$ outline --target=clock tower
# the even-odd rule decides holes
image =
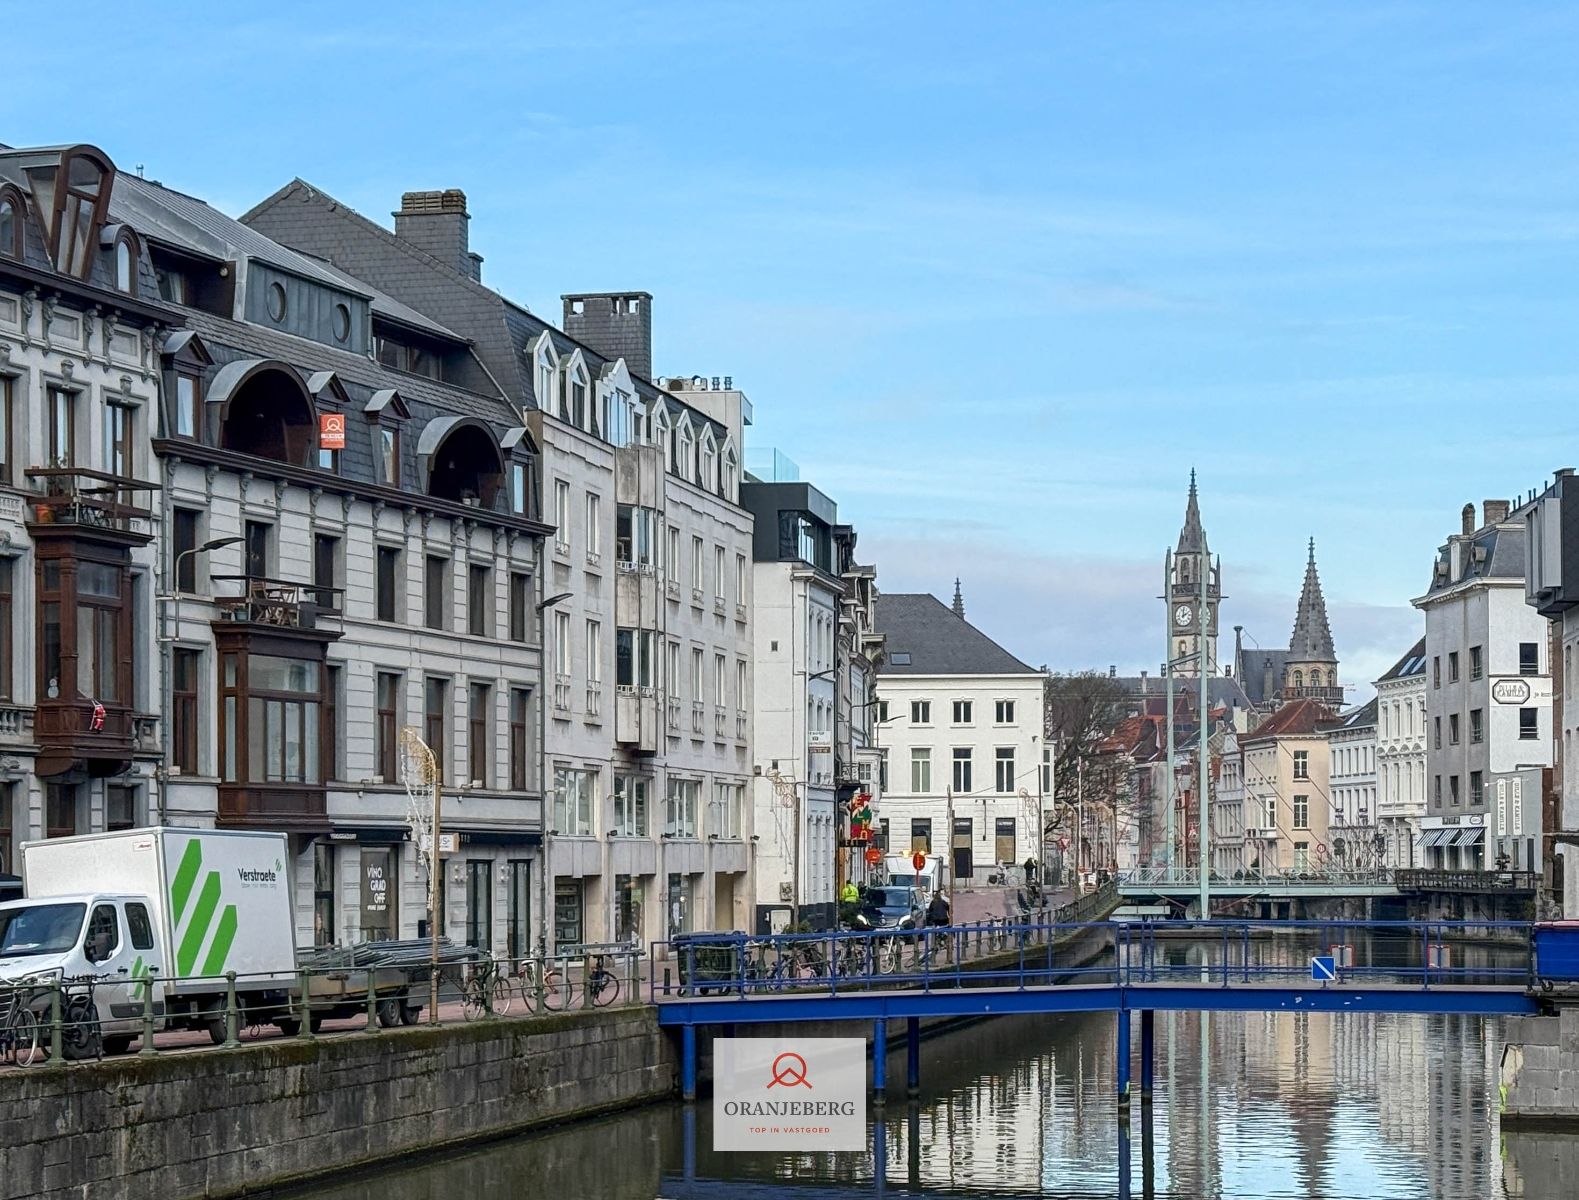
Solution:
[[[1192,469],[1185,521],[1171,560],[1171,579],[1163,597],[1167,610],[1170,648],[1176,677],[1198,677],[1201,669],[1201,646],[1204,638],[1208,673],[1218,674],[1217,643],[1221,595],[1220,561],[1214,564],[1210,555],[1200,515],[1195,474]],[[1203,573],[1205,577],[1205,600],[1203,606],[1202,595]],[[1165,566],[1165,580],[1170,572]]]

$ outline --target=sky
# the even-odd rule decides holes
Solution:
[[[297,175],[386,224],[404,189],[462,187],[486,283],[552,317],[564,292],[633,288],[653,292],[656,373],[731,375],[755,403],[747,450],[777,447],[837,503],[884,590],[950,594],[959,575],[970,619],[1032,665],[1155,670],[1163,654],[1161,558],[1178,534],[1193,466],[1211,547],[1223,560],[1225,638],[1236,623],[1254,645],[1287,645],[1309,539],[1314,537],[1335,640],[1355,700],[1424,630],[1409,601],[1426,589],[1432,556],[1466,501],[1518,497],[1578,460],[1579,309],[1579,7],[1561,4],[1005,3],[365,4],[147,5],[91,32],[74,9],[4,2],[8,84],[0,93],[0,143],[94,142],[116,161],[236,214]]]

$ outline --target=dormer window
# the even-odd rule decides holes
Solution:
[[[15,187],[0,186],[0,256],[20,259],[22,251],[22,236],[24,212],[22,195]]]
[[[499,444],[504,455],[508,471],[508,502],[511,513],[523,517],[531,515],[535,506],[533,502],[535,489],[532,473],[534,447],[525,427],[517,427],[506,432]]]
[[[567,363],[565,370],[565,394],[560,404],[567,419],[579,429],[587,430],[589,415],[589,376],[580,352],[578,350]]]
[[[131,296],[138,295],[138,261],[141,254],[135,233],[127,226],[120,226],[114,233],[112,247],[116,290]],[[112,231],[106,230],[107,235]]]
[[[724,498],[733,502],[737,497],[738,462],[734,451],[732,447],[726,450],[724,461],[723,489],[722,494]]]
[[[46,239],[50,256],[59,271],[85,280],[89,275],[98,246],[98,232],[105,222],[115,170],[109,159],[93,147],[77,146],[64,150],[57,163],[26,168],[38,211],[45,224]]]
[[[696,482],[696,461],[695,448],[689,424],[682,424],[679,431],[676,471],[689,482]]]
[[[164,419],[166,429],[178,437],[193,439],[201,437],[204,390],[204,370],[213,363],[199,337],[193,331],[180,331],[166,339],[163,349],[167,370],[171,372],[166,376],[170,406]]]
[[[717,458],[716,449],[713,443],[710,430],[703,437],[701,448],[701,470],[700,485],[705,489],[711,492],[716,492],[718,487],[717,474]]]
[[[558,358],[550,334],[544,330],[532,344],[534,371],[533,383],[535,399],[540,410],[568,419],[567,412],[557,397]]]
[[[372,426],[375,482],[390,487],[401,487],[401,424],[410,414],[404,402],[394,389],[385,389],[373,394],[364,411]]]
[[[398,486],[400,479],[400,433],[399,428],[381,424],[376,432],[375,454],[378,482],[391,486]]]

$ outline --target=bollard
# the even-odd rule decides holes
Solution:
[[[52,985],[51,1003],[50,1053],[53,1061],[59,1064],[63,1059],[62,998],[62,979],[57,976]]]
[[[154,973],[151,969],[149,973],[142,981],[143,993],[142,1022],[140,1056],[152,1056],[155,1052],[153,1042],[154,1029],[152,991],[154,978]]]
[[[223,1048],[239,1048],[239,1016],[235,984],[236,980],[236,972],[232,970],[225,973],[226,984],[225,1039]]]
[[[310,981],[310,973],[303,969],[299,974],[299,1017],[300,1023],[297,1036],[306,1040],[313,1040],[315,1036],[311,1027],[311,1004],[309,987]]]
[[[367,1001],[365,1032],[374,1033],[377,1029],[377,999],[374,969],[369,968],[366,973]]]

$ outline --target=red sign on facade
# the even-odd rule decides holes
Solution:
[[[319,417],[320,431],[320,448],[326,450],[344,450],[346,442],[346,419],[343,413],[321,413]]]

